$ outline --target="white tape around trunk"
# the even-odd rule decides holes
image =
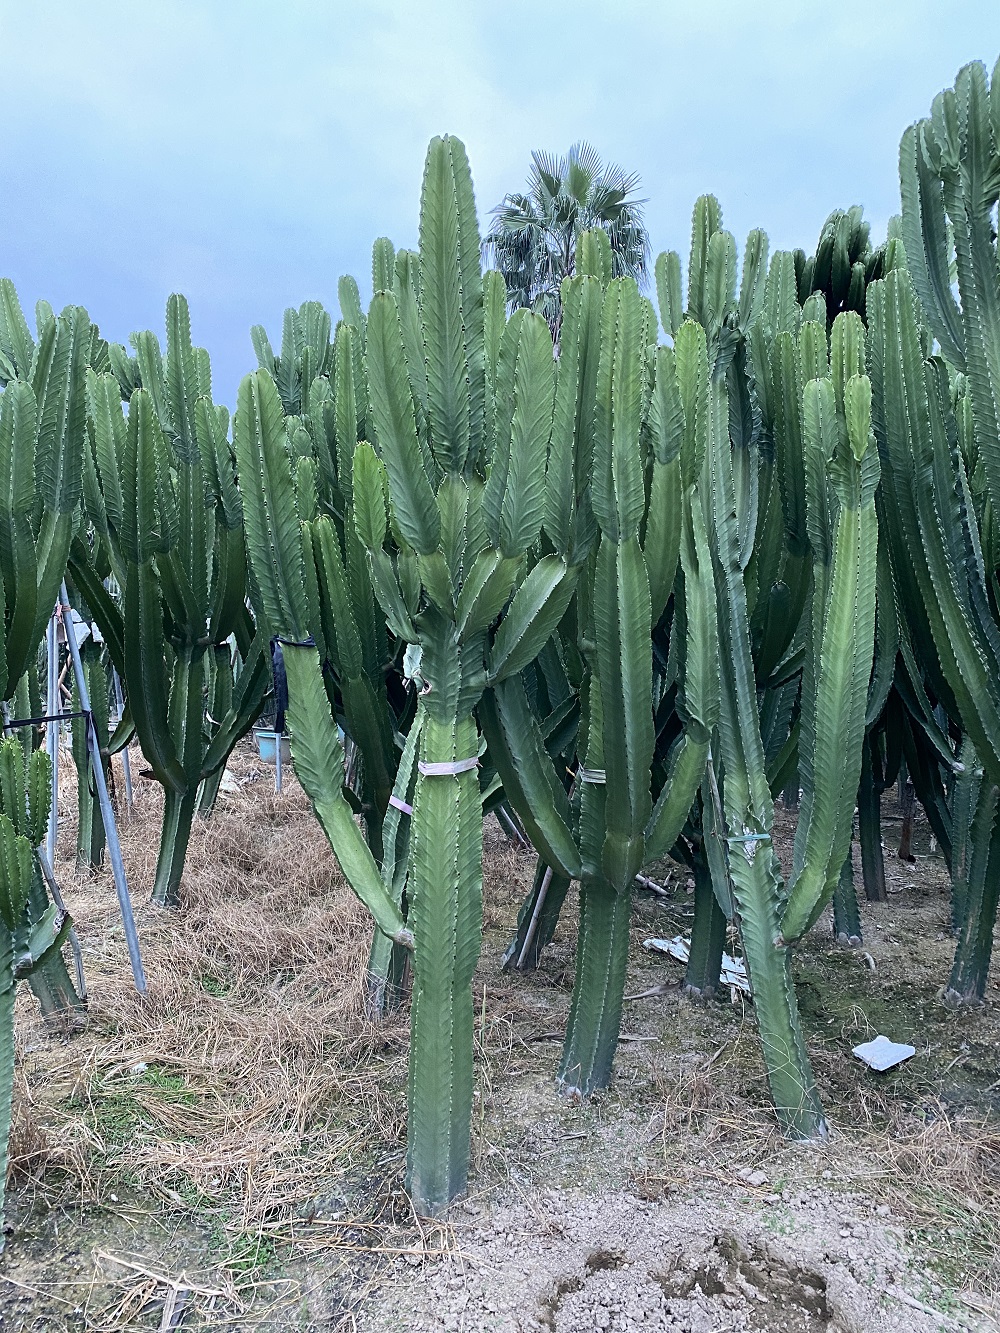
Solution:
[[[581,765],[578,769],[578,776],[581,782],[597,785],[606,785],[606,771],[602,769],[588,769]]]
[[[389,797],[388,804],[394,808],[407,815],[412,815],[412,806],[399,799],[394,794]]]
[[[418,761],[418,768],[420,773],[425,776],[448,776],[457,775],[474,770],[479,767],[479,755],[455,761],[443,762],[430,762]]]

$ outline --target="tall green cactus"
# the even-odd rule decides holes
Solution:
[[[394,845],[380,873],[343,796],[343,751],[322,692],[318,653],[310,641],[296,503],[275,421],[275,389],[262,373],[243,383],[236,425],[236,444],[246,500],[250,555],[268,620],[282,641],[289,683],[289,722],[296,768],[347,876],[385,934],[413,948],[407,1178],[417,1210],[433,1214],[464,1188],[468,1169],[472,1084],[472,977],[478,957],[481,919],[481,793],[477,772],[480,743],[473,710],[485,686],[512,677],[533,660],[558,623],[572,594],[575,571],[558,554],[527,561],[542,526],[546,451],[552,422],[554,369],[551,338],[543,321],[525,312],[503,327],[503,303],[484,302],[475,207],[467,159],[457,139],[433,140],[424,175],[417,284],[405,259],[403,280],[375,294],[363,328],[371,426],[379,452],[365,439],[355,449],[351,481],[355,530],[368,554],[375,594],[395,637],[407,645],[406,672],[418,694],[418,712],[396,776],[394,809],[412,807],[405,864],[406,925],[399,902],[399,849]]]
[[[989,786],[1000,783],[1000,640],[989,596],[981,532],[982,501],[977,505],[968,466],[976,456],[966,449],[973,417],[967,397],[958,398],[953,414],[947,369],[940,360],[926,357],[909,271],[898,268],[869,292],[871,361],[875,391],[875,420],[884,471],[883,495],[897,587],[911,594],[904,613],[928,618],[935,662],[945,678],[949,710],[959,717],[984,770],[983,810],[987,809]],[[986,880],[986,892],[964,901],[959,944],[947,994],[957,1004],[982,999],[989,965],[996,908],[995,880]],[[989,843],[992,825],[985,817],[972,824],[973,834]],[[977,867],[985,866],[988,854],[984,844],[973,858]]]
[[[25,673],[36,670],[38,648],[58,597],[81,498],[86,424],[85,420],[86,368],[89,361],[104,355],[104,346],[82,307],[68,307],[57,317],[40,303],[37,343],[29,331],[12,284],[0,279],[0,415],[0,701],[30,701]],[[29,978],[45,1017],[55,1017],[81,1005],[58,948],[49,952]],[[49,912],[49,895],[37,866],[27,893],[29,918],[39,925]]]
[[[887,477],[883,492],[890,530],[893,573],[907,619],[924,632],[916,642],[922,668],[933,676],[936,695],[967,735],[985,772],[971,831],[974,845],[967,878],[960,880],[961,902],[958,949],[946,994],[956,1004],[983,999],[999,896],[993,870],[994,800],[989,789],[1000,783],[1000,636],[992,585],[1000,551],[996,516],[1000,502],[1000,274],[995,223],[1000,184],[1000,63],[990,79],[984,66],[976,62],[960,70],[954,86],[937,95],[930,116],[909,128],[902,138],[899,157],[905,265],[878,285],[870,321],[879,444]],[[922,328],[914,297],[941,354],[930,357],[930,340]]]
[[[95,537],[91,550],[82,542],[75,543],[69,572],[101,628],[125,685],[131,718],[146,760],[164,789],[164,817],[152,898],[162,904],[175,906],[200,785],[218,770],[259,713],[268,682],[266,641],[259,632],[251,644],[246,623],[246,561],[242,511],[227,434],[228,413],[212,403],[208,354],[192,346],[187,302],[172,295],[167,304],[167,350],[165,359],[152,332],[134,335],[135,361],[116,355],[132,388],[125,432],[117,392],[122,377],[92,374],[89,389],[94,478],[87,505]],[[236,686],[224,693],[232,700],[222,718],[206,716],[207,654],[240,630],[246,658]],[[114,572],[123,590],[121,611],[105,592],[101,582],[104,572]],[[107,534],[110,566],[101,567],[101,534]],[[232,669],[224,654],[210,664],[215,671]]]
[[[85,371],[96,335],[83,308],[69,306],[57,317],[41,312],[38,343],[30,335],[11,282],[0,279],[0,384],[6,385],[0,404],[0,560],[3,582],[3,628],[0,632],[0,699],[10,699],[28,665],[34,666],[36,652],[56,602],[64,573],[83,485],[83,452],[86,435]]]
[[[797,1017],[788,946],[801,936],[831,898],[845,858],[857,786],[874,628],[875,486],[878,471],[870,438],[870,393],[863,375],[827,378],[824,329],[821,356],[803,390],[802,415],[808,472],[812,475],[815,550],[811,604],[812,645],[805,656],[811,667],[803,684],[805,782],[810,804],[802,819],[797,864],[786,890],[770,838],[773,814],[760,735],[743,579],[725,385],[719,378],[707,386],[711,427],[707,472],[710,480],[712,541],[719,592],[722,700],[719,734],[730,871],[772,1093],[782,1125],[794,1138],[825,1136],[826,1128]]]
[[[298,385],[296,398],[283,392],[289,455],[294,471],[298,516],[307,525],[303,568],[309,593],[308,627],[320,653],[331,707],[346,736],[348,794],[363,818],[366,838],[377,863],[404,864],[409,821],[405,812],[389,804],[403,752],[397,742],[410,730],[416,702],[402,687],[402,650],[374,596],[366,551],[355,528],[352,479],[353,457],[358,440],[374,436],[362,345],[367,323],[360,311],[352,278],[341,282],[345,318],[338,323],[332,344],[322,347],[320,338],[329,338],[331,322],[315,304],[286,314],[282,356],[276,359],[263,345],[262,331],[254,331],[260,358],[278,385]],[[375,1017],[401,1002],[406,951],[375,930],[369,961],[370,1008]],[[375,290],[395,291],[402,300],[400,271],[405,272],[406,256],[397,257],[390,242],[381,237],[372,250]],[[289,330],[315,330],[298,345]],[[319,368],[311,383],[302,378],[311,368]],[[293,368],[284,363],[293,353],[299,361]],[[401,879],[393,891],[401,901]]]
[[[788,949],[833,896],[849,843],[873,650],[876,451],[870,443],[859,326],[852,315],[834,321],[832,371],[827,346],[824,303],[816,299],[800,313],[793,256],[776,254],[764,278],[765,242],[757,235],[748,243],[739,293],[734,242],[720,228],[719,206],[709,198],[696,204],[688,288],[689,324],[679,326],[679,263],[662,262],[664,322],[690,343],[685,423],[704,423],[702,481],[717,595],[722,704],[712,752],[720,781],[728,869],[778,1119],[793,1136],[810,1138],[826,1131],[796,1012]],[[781,785],[791,763],[806,795],[796,866],[785,886],[770,839],[773,817],[771,784]],[[792,723],[790,704],[800,688],[799,720]],[[816,309],[825,322],[799,324]]]
[[[3,1213],[14,1078],[14,1007],[16,982],[44,966],[47,960],[57,956],[72,923],[66,912],[53,905],[36,917],[29,908],[32,882],[37,873],[37,847],[44,838],[48,820],[51,771],[48,755],[36,750],[27,766],[21,746],[11,738],[0,741],[0,1251],[3,1247]]]
[[[683,354],[665,347],[654,354],[655,321],[632,281],[600,277],[600,252],[590,261],[587,235],[580,249],[584,274],[565,282],[555,418],[547,472],[545,534],[556,550],[586,557],[570,622],[578,640],[562,639],[563,653],[577,656],[581,664],[574,790],[570,800],[560,780],[563,746],[551,753],[545,739],[553,724],[530,707],[523,681],[513,679],[489,690],[479,712],[507,796],[524,821],[549,872],[536,874],[536,896],[526,904],[512,951],[536,946],[529,929],[553,892],[557,905],[570,878],[580,878],[580,920],[576,979],[559,1077],[563,1091],[584,1097],[607,1084],[618,1039],[627,960],[632,882],[643,865],[666,854],[677,838],[701,783],[718,706],[715,629],[711,566],[693,492],[698,465],[696,432],[685,435],[682,422]],[[684,724],[676,730],[655,806],[652,770],[655,746],[652,631],[673,593],[679,558],[683,572],[684,646],[676,651],[682,667]]]

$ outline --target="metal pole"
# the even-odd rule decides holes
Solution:
[[[552,868],[547,866],[545,870],[530,922],[526,933],[524,942],[516,963],[516,967],[519,971],[524,964],[536,934],[540,916],[552,878]]]
[[[49,866],[54,868],[58,825],[58,790],[60,725],[56,717],[60,712],[57,619],[57,612],[54,607],[47,629],[47,711],[51,720],[47,723],[47,746],[51,763],[51,782],[50,813],[46,839],[46,850]]]
[[[127,808],[131,815],[133,807],[133,790],[128,747],[126,746],[120,751],[123,767]],[[112,667],[113,685],[118,715],[119,722],[124,714],[124,703],[120,677],[116,669]]]
[[[99,741],[92,715],[90,699],[74,627],[68,613],[69,607],[66,583],[62,582],[60,614],[61,613],[87,729],[88,744],[114,878],[136,989],[141,995],[146,993],[146,985],[131,901],[129,894],[115,819],[101,758]]]
[[[282,791],[282,753],[283,733],[275,732],[275,792],[279,795]]]

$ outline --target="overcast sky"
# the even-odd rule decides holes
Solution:
[[[862,203],[878,237],[898,205],[896,156],[901,132],[970,59],[994,63],[1000,51],[1000,5],[993,0],[690,0],[513,0],[487,5],[474,0],[337,0],[147,0],[126,4],[95,0],[0,0],[0,274],[13,277],[26,310],[39,298],[85,304],[108,338],[124,341],[134,328],[162,329],[166,295],[182,290],[191,302],[195,339],[212,351],[217,400],[233,403],[238,378],[254,365],[248,327],[260,321],[277,337],[284,306],[319,297],[336,313],[336,278],[352,271],[368,299],[371,240],[384,233],[398,246],[415,244],[420,179],[427,140],[442,131],[460,135],[470,152],[481,222],[504,193],[523,185],[532,147],[563,151],[576,139],[589,139],[605,157],[641,174],[653,247],[686,250],[691,206],[698,193],[714,191],[739,244],[752,226],[764,226],[774,246],[813,248],[822,220],[834,208]]]

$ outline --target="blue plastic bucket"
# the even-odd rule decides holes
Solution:
[[[273,766],[276,761],[276,744],[279,737],[274,731],[256,730],[255,735],[259,755],[262,761]],[[291,754],[288,736],[280,736],[282,764],[286,764],[291,762]]]

